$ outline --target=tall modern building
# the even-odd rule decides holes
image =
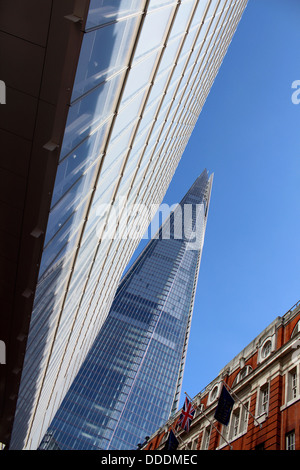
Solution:
[[[102,236],[111,213],[102,207],[119,208],[116,223],[119,231],[122,208],[132,204],[160,204],[166,191],[245,8],[247,0],[28,0],[0,0],[0,44],[1,82],[5,84],[6,102],[0,108],[1,159],[0,164],[0,210],[1,226],[0,249],[0,280],[1,340],[6,346],[6,364],[0,366],[0,441],[12,449],[36,449],[40,441],[105,321],[122,274],[140,240],[120,236],[109,239]],[[141,235],[149,222],[140,217]]]
[[[205,170],[198,178],[177,207],[166,220],[156,235],[148,244],[121,281],[107,319],[50,427],[53,438],[61,449],[116,449],[121,450],[136,449],[139,442],[143,442],[146,435],[150,435],[174,413],[178,407],[195,294],[204,239],[212,181]]]

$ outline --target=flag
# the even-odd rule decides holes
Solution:
[[[171,430],[169,434],[169,436],[164,448],[164,450],[175,451],[177,448],[179,444],[179,442],[176,437],[173,431]]]
[[[232,409],[234,402],[234,400],[224,385],[221,392],[216,410],[214,416],[216,420],[223,424],[227,426],[229,422]]]
[[[179,418],[178,425],[181,427],[186,431],[189,432],[190,426],[190,424],[193,418],[195,411],[196,410],[192,407],[192,403],[188,400],[187,396],[186,398]]]

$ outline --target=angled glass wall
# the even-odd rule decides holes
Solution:
[[[85,20],[83,41],[77,69],[53,195],[30,328],[10,448],[33,449],[37,447],[106,318],[123,272],[140,239],[125,239],[121,236],[103,240],[101,229],[105,229],[110,212],[100,211],[106,203],[116,207],[142,203],[148,205],[161,203],[246,5],[246,0],[91,0],[88,15]],[[141,219],[141,237],[150,221]]]

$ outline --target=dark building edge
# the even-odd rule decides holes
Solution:
[[[17,247],[18,253],[13,280],[10,286],[12,294],[9,299],[4,296],[0,297],[1,325],[1,340],[6,344],[6,364],[0,365],[0,441],[9,447],[24,358],[43,246],[58,163],[75,76],[90,0],[49,0],[47,4],[50,11],[48,36],[45,46],[40,85],[36,106],[32,111],[31,116],[34,121],[34,131],[30,143],[31,147],[26,181],[25,198],[21,201],[23,205],[21,229]],[[23,24],[24,10],[29,7],[28,3],[20,0],[10,0],[0,5],[0,14],[13,25]],[[7,93],[7,104],[1,108],[0,128],[3,128],[2,123],[9,122],[12,114],[18,107],[16,90],[6,81]],[[30,0],[30,7],[37,12],[37,16],[32,16],[32,30],[39,21],[39,10],[34,8],[40,0]],[[5,266],[0,266],[1,280],[5,278]],[[19,155],[11,155],[17,163]],[[5,229],[6,220],[1,219]],[[9,133],[10,129],[4,127],[5,132]],[[15,184],[17,190],[17,178]]]

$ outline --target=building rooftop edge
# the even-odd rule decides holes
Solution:
[[[217,377],[216,378],[225,373],[230,367],[234,367],[236,363],[238,363],[239,359],[243,356],[246,358],[250,357],[253,353],[253,351],[257,349],[257,345],[259,344],[267,337],[271,330],[282,325],[288,321],[290,321],[292,317],[298,314],[300,309],[300,300],[295,304],[282,316],[278,316],[267,326],[249,343],[221,369]],[[212,383],[216,380],[214,379],[211,383]]]

